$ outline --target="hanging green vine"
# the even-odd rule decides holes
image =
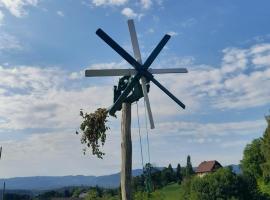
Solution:
[[[100,150],[100,146],[104,146],[106,139],[106,132],[109,128],[106,124],[108,116],[108,110],[104,108],[99,108],[93,113],[87,113],[82,111],[84,110],[80,110],[80,115],[83,119],[83,120],[80,126],[81,134],[82,134],[81,139],[81,143],[86,145],[86,148],[83,148],[83,153],[86,154],[87,148],[91,148],[92,152],[92,154],[102,159],[105,154],[105,153]],[[78,130],[77,132],[76,130],[76,134],[79,134]]]

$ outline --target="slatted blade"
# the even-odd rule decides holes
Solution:
[[[184,109],[185,109],[185,104],[184,104],[176,97],[168,90],[154,78],[151,78],[151,81],[157,86],[164,92],[172,99],[180,106]]]
[[[151,68],[147,70],[152,74],[162,74],[177,73],[188,73],[188,70],[185,68],[174,68],[158,69],[154,69]]]
[[[119,45],[108,35],[101,29],[98,29],[96,32],[97,35],[113,49],[120,55],[130,64],[135,67],[139,72],[141,70],[139,69],[141,65],[128,53]]]
[[[85,76],[88,77],[92,77],[109,76],[127,76],[136,75],[137,73],[136,69],[92,69],[88,70],[85,70]],[[148,71],[149,72],[152,74],[160,74],[179,73],[186,73],[188,72],[186,68],[175,68],[159,69],[155,69],[149,68]]]
[[[171,36],[166,34],[159,43],[156,47],[152,52],[145,62],[144,64],[144,68],[146,69],[150,68],[149,67],[153,62],[164,47],[171,37]]]
[[[90,70],[86,70],[85,72],[85,76],[87,77],[91,77],[108,76],[129,76],[134,75],[138,72],[134,69],[92,69]]]
[[[131,40],[133,48],[134,55],[136,60],[141,64],[142,64],[142,62],[140,50],[138,41],[135,27],[134,22],[133,20],[128,20],[128,24]],[[144,97],[144,99],[149,120],[150,124],[150,128],[153,129],[155,128],[150,103],[147,90],[146,81],[145,77],[141,77],[141,81],[142,89]]]

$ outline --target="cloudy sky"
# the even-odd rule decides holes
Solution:
[[[117,119],[110,118],[110,129],[104,149],[106,156],[102,161],[90,155],[83,156],[79,136],[75,135],[81,120],[79,114],[80,109],[91,112],[100,107],[109,107],[112,103],[113,94],[112,90],[113,84],[117,84],[118,78],[84,78],[84,69],[99,68],[129,68],[128,64],[99,38],[95,34],[96,28],[102,28],[132,54],[126,19],[134,18],[144,61],[166,32],[173,36],[168,44],[153,64],[151,68],[187,67],[189,74],[159,75],[155,77],[187,105],[184,111],[155,86],[151,85],[150,97],[156,128],[150,131],[150,142],[151,162],[158,166],[164,166],[170,163],[185,165],[186,157],[190,153],[194,167],[204,160],[219,160],[223,165],[238,164],[241,159],[244,146],[253,139],[261,136],[266,126],[264,115],[269,114],[270,100],[270,50],[269,1],[265,0],[258,1],[230,0],[212,1],[184,0],[178,1],[166,0],[8,0],[0,0],[0,145],[4,147],[0,164],[0,177],[32,176],[41,175],[100,175],[118,172],[120,168],[120,112]],[[132,137],[133,141],[133,168],[141,168],[141,162],[136,111],[136,105],[133,105]],[[143,102],[139,101],[139,113],[142,127],[144,160],[147,156],[146,133]]]

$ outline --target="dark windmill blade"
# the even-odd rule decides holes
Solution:
[[[152,52],[145,62],[143,66],[145,68],[143,69],[148,69],[153,62],[164,47],[167,43],[169,40],[171,36],[166,34],[159,43],[156,47]]]
[[[130,64],[134,67],[137,69],[135,70],[141,71],[140,69],[141,65],[128,53],[118,44],[108,35],[101,29],[98,29],[96,32],[97,35],[113,49],[123,58]]]
[[[149,79],[157,86],[165,93],[180,106],[181,106],[184,110],[186,106],[176,97],[168,90],[160,83],[154,78],[151,78],[153,79]]]
[[[2,150],[2,145],[0,148],[0,158],[1,160]]]

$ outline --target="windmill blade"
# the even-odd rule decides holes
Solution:
[[[171,36],[166,34],[159,43],[156,47],[152,52],[145,62],[143,66],[145,68],[143,69],[148,69],[149,67],[153,62],[164,47],[171,37]]]
[[[108,76],[130,76],[138,74],[136,69],[91,69],[89,70],[85,70],[85,76],[87,77],[91,77]],[[159,74],[178,73],[186,73],[188,72],[186,68],[174,68],[160,69],[156,69],[148,68],[150,69],[146,70],[152,74]]]
[[[172,68],[158,69],[154,69],[151,68],[147,70],[152,74],[161,74],[176,73],[188,73],[188,70],[185,68]]]
[[[101,29],[98,29],[96,32],[97,35],[113,49],[123,58],[130,64],[134,67],[139,71],[141,71],[140,69],[141,65],[128,53],[119,45],[108,35]]]
[[[0,148],[0,158],[1,160],[2,150],[2,145]]]
[[[152,79],[151,77],[151,81],[157,86],[164,92],[172,99],[181,107],[184,109],[185,109],[185,104],[184,104],[176,97],[168,90],[153,77]]]
[[[134,87],[138,82],[142,75],[139,73],[137,73],[133,78],[132,80],[127,86],[122,93],[118,98],[115,103],[110,107],[112,108],[109,108],[109,114],[113,116],[114,116],[114,114],[124,101]]]
[[[128,20],[128,24],[131,40],[133,48],[134,55],[136,60],[141,64],[142,64],[141,54],[140,52],[139,45],[138,41],[135,27],[134,22],[133,20]],[[153,129],[155,128],[150,103],[149,99],[146,85],[146,81],[145,77],[142,76],[141,79],[142,90],[143,92],[145,103],[147,111],[150,124],[150,128]]]
[[[138,72],[134,69],[92,69],[91,70],[87,70],[85,71],[85,75],[86,77],[90,77],[107,76],[129,76],[134,75]]]

